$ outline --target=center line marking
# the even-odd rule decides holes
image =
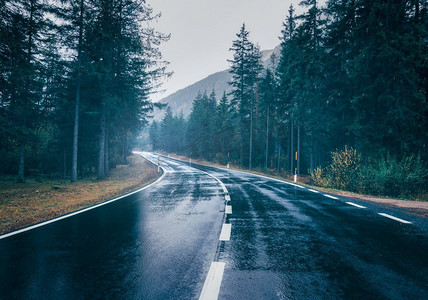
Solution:
[[[350,202],[346,202],[347,204],[360,208],[364,209],[367,208],[367,207],[360,205]]]
[[[230,195],[225,195],[225,199],[226,201],[230,201],[231,200]]]
[[[393,216],[383,213],[377,213],[380,215],[391,219],[405,224],[412,224],[412,222],[407,221]]]
[[[228,241],[230,240],[231,232],[231,224],[225,224],[227,223],[223,224],[219,239],[221,241]]]
[[[325,194],[323,194],[324,196],[332,199],[338,200],[339,198],[329,195]]]
[[[204,284],[202,291],[200,295],[199,300],[209,300],[213,299],[214,300],[218,299],[221,284],[225,266],[225,262],[212,262]]]
[[[232,206],[228,205],[226,205],[225,213],[228,214],[232,214]]]

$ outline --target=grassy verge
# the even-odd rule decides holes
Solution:
[[[139,188],[152,182],[160,176],[155,166],[138,155],[134,155],[129,158],[129,165],[118,165],[115,169],[111,170],[110,176],[105,180],[97,181],[95,177],[86,178],[74,183],[68,181],[48,180],[42,180],[35,178],[28,178],[25,183],[17,183],[14,177],[0,177],[0,234],[6,233],[12,231],[94,205],[115,197],[129,192]]]
[[[316,189],[320,191],[328,193],[351,198],[355,198],[360,200],[374,202],[406,209],[406,210],[419,216],[428,217],[428,202],[423,199],[415,201],[413,200],[408,200],[396,199],[385,197],[377,197],[369,195],[364,195],[340,190],[320,187],[311,185],[309,183],[310,181],[309,176],[303,176],[298,178],[298,184],[307,187]],[[285,177],[256,171],[250,171],[246,169],[242,169],[235,167],[229,167],[233,170],[241,171],[287,181],[293,182],[294,176]],[[193,162],[210,166],[225,168],[225,166],[219,164],[206,161],[198,159],[192,159],[192,163]],[[181,156],[173,154],[169,154],[170,156],[187,161],[190,159],[184,156]]]

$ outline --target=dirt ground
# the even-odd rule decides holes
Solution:
[[[0,234],[6,233],[57,217],[68,213],[94,205],[115,197],[137,189],[156,180],[160,175],[154,165],[138,155],[129,156],[129,165],[118,165],[115,169],[111,170],[110,175],[107,179],[98,181],[95,176],[83,179],[73,183],[67,180],[62,181],[56,180],[42,180],[39,178],[27,178],[24,183],[18,183],[15,178],[0,177]]]

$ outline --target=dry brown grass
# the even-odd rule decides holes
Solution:
[[[68,181],[48,180],[39,181],[34,178],[30,178],[26,179],[25,183],[17,183],[15,178],[0,178],[0,234],[8,232],[57,217],[71,212],[103,202],[116,196],[121,195],[139,188],[157,179],[160,175],[155,166],[138,155],[134,155],[129,158],[129,165],[120,165],[111,171],[110,175],[106,180],[97,181],[95,176],[90,178],[86,178],[74,183]]]

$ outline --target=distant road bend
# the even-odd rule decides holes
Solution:
[[[159,160],[165,174],[162,179],[139,192],[102,206],[14,235],[0,237],[0,299],[85,299],[89,298],[128,299],[390,299],[428,299],[428,226],[426,218],[414,216],[395,209],[327,194],[301,186],[247,173],[192,164],[161,156]],[[154,162],[158,162],[158,154],[141,153]]]

